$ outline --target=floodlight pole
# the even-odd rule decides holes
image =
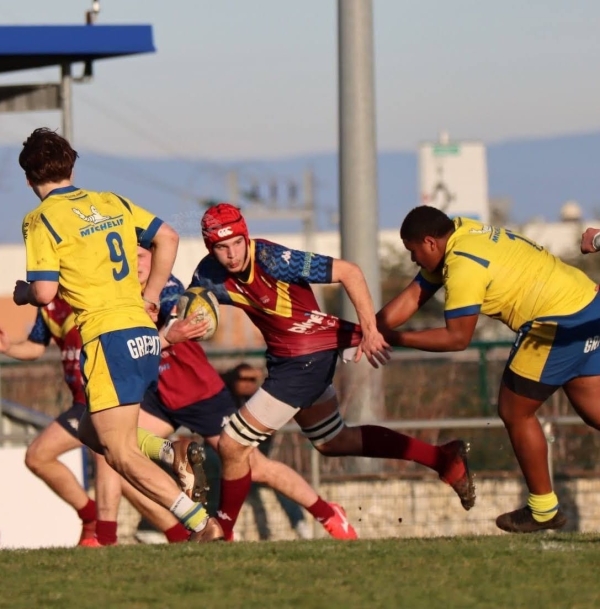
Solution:
[[[62,113],[62,136],[72,144],[73,140],[72,84],[72,72],[70,63],[61,64],[60,96],[60,100]]]
[[[378,244],[378,211],[374,68],[372,0],[338,0],[339,158],[340,221],[341,233],[341,258],[359,264],[365,276],[376,310],[381,307],[381,293]],[[346,364],[342,371],[342,399],[346,405],[348,418],[360,421],[380,419],[384,412],[384,404],[381,373],[373,370],[364,357],[360,364]],[[344,293],[342,304],[342,318],[356,321],[356,314],[352,304]]]

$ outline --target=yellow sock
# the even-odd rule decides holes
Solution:
[[[163,450],[166,442],[170,447],[170,442],[151,433],[139,427],[137,429],[137,440],[138,446],[144,455],[155,461],[161,461]]]
[[[532,513],[534,519],[539,522],[546,522],[552,519],[556,514],[559,508],[558,499],[555,493],[553,492],[543,495],[529,494],[528,505]]]

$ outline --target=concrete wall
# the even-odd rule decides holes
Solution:
[[[522,507],[526,503],[527,491],[520,479],[488,478],[477,481],[477,505],[467,513],[463,510],[457,497],[449,487],[435,479],[419,481],[395,480],[380,480],[323,484],[320,490],[324,499],[340,503],[346,510],[348,518],[356,529],[360,538],[419,537],[506,534],[495,527],[495,518],[502,513]],[[578,478],[556,483],[556,490],[563,509],[570,519],[564,531],[596,532],[600,527],[600,480],[593,478]],[[296,539],[295,533],[291,529],[272,491],[265,488],[262,492],[273,540]],[[131,543],[139,517],[125,502],[120,510],[119,537],[121,543]],[[241,513],[235,531],[237,539],[245,541],[257,541],[258,537],[251,510],[246,503]],[[316,523],[315,532],[317,537],[327,537],[322,527]],[[312,524],[313,519],[307,514],[307,521]]]

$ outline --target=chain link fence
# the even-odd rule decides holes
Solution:
[[[526,497],[518,465],[502,423],[495,415],[497,390],[511,343],[479,343],[459,354],[426,354],[405,350],[396,350],[390,363],[381,371],[385,400],[385,413],[377,423],[437,445],[459,436],[471,444],[470,464],[478,479],[478,506],[469,513],[463,513],[455,496],[430,470],[406,461],[372,460],[368,469],[360,465],[366,459],[321,457],[293,424],[276,434],[270,456],[287,464],[307,478],[327,500],[338,501],[346,507],[349,517],[363,536],[454,534],[469,532],[494,532],[493,520],[498,513],[519,507]],[[565,395],[559,390],[540,410],[549,444],[550,462],[558,490],[564,491],[561,500],[571,507],[571,522],[582,529],[599,525],[592,514],[582,517],[586,506],[595,506],[598,488],[600,434],[586,426],[572,412]],[[2,401],[17,403],[53,418],[70,405],[71,396],[63,380],[58,350],[49,349],[45,357],[35,362],[19,362],[0,357],[0,389]],[[259,489],[267,515],[270,539],[289,539],[297,536],[270,489]],[[265,366],[261,352],[239,353],[208,353],[213,364],[221,373],[243,360],[259,367]],[[254,521],[252,506],[248,504],[242,513],[238,527],[241,539],[263,538]],[[1,438],[6,441],[18,431],[13,427],[7,428],[5,412]],[[124,518],[134,523],[136,516],[125,506]],[[322,530],[309,521],[312,536],[321,536]],[[426,523],[420,522],[423,513],[427,514]],[[342,399],[342,412],[346,410],[346,401]]]

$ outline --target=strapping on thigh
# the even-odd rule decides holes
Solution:
[[[309,439],[314,446],[318,446],[327,443],[339,434],[344,429],[344,422],[338,410],[337,410],[320,421],[308,427],[303,427],[302,430],[303,434]]]
[[[252,426],[238,411],[230,416],[229,420],[224,429],[225,433],[237,442],[245,446],[257,446],[271,435],[272,431],[261,431]]]

